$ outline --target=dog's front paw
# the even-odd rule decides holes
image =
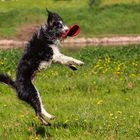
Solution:
[[[77,65],[81,66],[85,64],[85,63],[79,60],[77,60],[76,63]]]

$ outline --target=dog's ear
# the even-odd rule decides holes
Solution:
[[[46,13],[47,11],[48,17],[47,22],[50,27],[52,24],[53,17],[53,13],[46,8]]]
[[[53,13],[47,9],[49,8],[46,8],[46,11],[48,15],[51,14]]]

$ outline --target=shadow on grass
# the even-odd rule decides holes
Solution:
[[[42,137],[43,138],[47,138],[48,139],[53,137],[51,133],[51,130],[55,129],[58,128],[56,129],[62,128],[66,129],[70,126],[68,124],[61,122],[55,122],[57,123],[53,123],[50,125],[46,126],[40,125],[35,124],[37,123],[33,123],[32,125],[34,128],[36,135],[38,135]]]
[[[51,127],[49,126],[45,126],[37,122],[33,121],[29,126],[28,124],[28,128],[31,128],[30,132],[29,130],[29,135],[36,135],[46,139],[47,137],[47,139],[51,139],[52,138],[51,131],[50,132]]]
[[[45,137],[50,138],[52,137],[51,132],[51,130],[56,129],[57,127],[57,129],[61,128],[65,129],[69,128],[69,125],[65,123],[61,122],[57,122],[52,124],[49,126],[37,125],[33,126],[35,127],[35,131],[36,135],[39,135],[43,138],[47,138]]]
[[[50,139],[54,137],[52,136],[56,134],[53,133],[57,132],[54,130],[70,129],[74,127],[75,128],[80,128],[87,129],[87,127],[90,128],[92,128],[91,124],[80,121],[74,121],[65,123],[67,122],[62,122],[62,121],[60,122],[55,122],[53,123],[49,126],[37,125],[35,124],[34,126],[36,135],[38,135],[42,137],[43,138],[45,138]]]
[[[69,124],[62,122],[57,122],[53,124],[52,123],[52,128],[64,128],[65,129],[69,128]]]
[[[42,137],[46,137],[44,136],[51,137],[50,133],[47,132],[44,126],[38,126],[36,129],[36,134],[41,136]]]

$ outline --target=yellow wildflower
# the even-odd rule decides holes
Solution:
[[[110,113],[110,117],[111,117],[115,114],[112,113]]]
[[[97,105],[99,105],[103,104],[103,100],[99,100],[98,102],[97,100]]]

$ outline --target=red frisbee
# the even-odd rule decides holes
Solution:
[[[74,24],[71,26],[70,27],[66,33],[61,36],[64,38],[68,37],[66,36],[73,37],[78,35],[80,31],[80,27],[76,24]]]

